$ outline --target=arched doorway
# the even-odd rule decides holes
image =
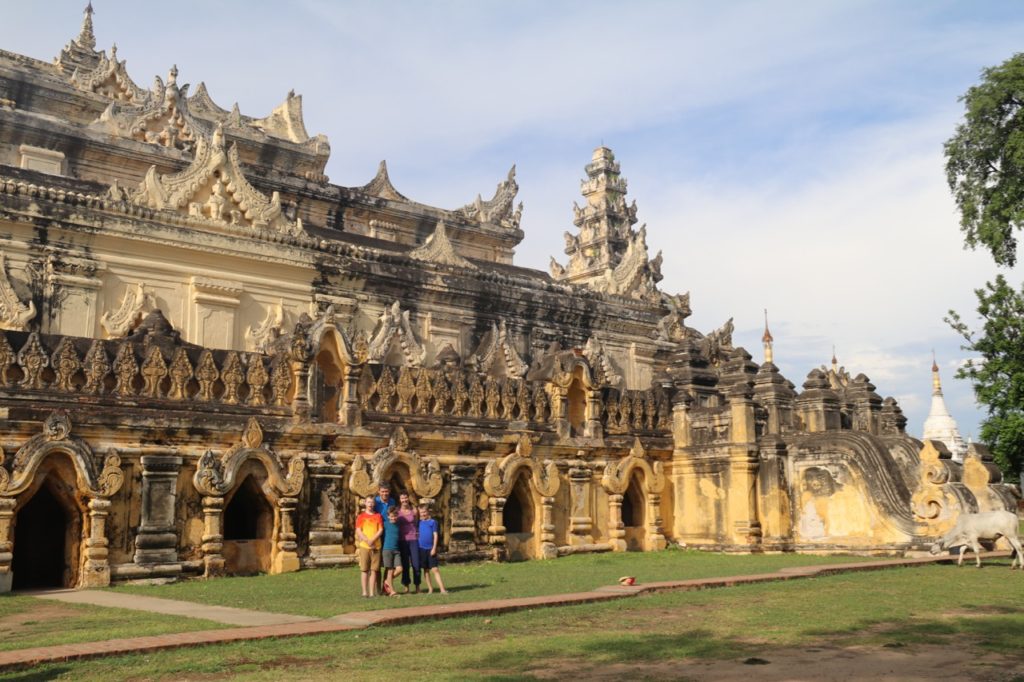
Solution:
[[[267,572],[271,569],[274,520],[274,510],[253,473],[244,478],[226,504],[224,512],[224,547],[225,571],[230,574],[241,575]]]
[[[571,436],[582,436],[584,432],[584,428],[586,420],[586,407],[587,399],[586,392],[579,377],[575,377],[571,383],[567,392],[568,406],[568,420],[570,424],[571,432]]]
[[[534,552],[534,521],[535,517],[533,500],[528,481],[528,474],[522,470],[517,477],[516,481],[506,499],[502,514],[502,524],[505,528],[506,544],[510,560],[524,560],[533,558]]]
[[[645,496],[642,490],[638,475],[633,475],[623,497],[621,511],[627,549],[633,551],[642,551],[644,547],[645,529]]]
[[[45,478],[37,490],[15,514],[12,574],[13,590],[74,587],[76,562],[81,523],[81,516],[62,495],[55,480]]]

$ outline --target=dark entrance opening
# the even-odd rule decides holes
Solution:
[[[622,505],[622,522],[625,527],[642,527],[644,524],[644,497],[637,482],[636,478],[633,478],[623,498]]]
[[[224,511],[224,540],[249,540],[269,538],[273,524],[273,511],[262,492],[258,487],[252,476],[248,476],[239,487]]]
[[[525,486],[521,477],[506,500],[503,510],[503,524],[507,533],[533,533],[532,507],[529,497],[529,493],[524,490]]]
[[[17,513],[12,565],[14,590],[65,587],[66,561],[66,536],[69,525],[69,519],[64,509],[45,482],[35,494]]]

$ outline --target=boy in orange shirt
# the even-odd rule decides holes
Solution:
[[[383,521],[381,515],[374,511],[375,501],[371,495],[364,500],[364,511],[357,516],[355,527],[356,545],[361,574],[362,597],[377,596],[377,583],[376,576],[380,573],[381,555],[381,538],[383,531]]]

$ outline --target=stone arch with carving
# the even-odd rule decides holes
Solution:
[[[218,575],[224,572],[223,541],[223,512],[226,496],[239,484],[238,475],[244,464],[252,460],[260,463],[266,471],[270,486],[278,498],[272,501],[277,507],[272,544],[271,573],[283,573],[298,570],[299,565],[293,515],[305,480],[305,460],[300,456],[292,456],[286,470],[279,456],[263,443],[263,432],[256,418],[250,418],[243,432],[241,440],[219,457],[209,450],[201,457],[193,479],[196,489],[203,495],[204,525],[202,548],[206,576]]]
[[[504,505],[523,468],[529,471],[529,479],[535,491],[541,498],[541,518],[540,549],[542,558],[554,558],[557,554],[554,538],[553,512],[554,498],[560,486],[559,472],[555,463],[550,460],[539,461],[532,457],[533,445],[528,434],[521,434],[514,450],[501,459],[489,462],[484,472],[484,489],[489,498],[490,524],[488,528],[489,542],[501,551],[505,543],[505,529],[502,521]]]
[[[11,584],[11,529],[18,496],[32,488],[45,461],[53,455],[63,455],[70,460],[79,493],[86,502],[88,513],[88,528],[80,554],[83,559],[76,586],[85,587],[105,586],[110,583],[106,530],[106,517],[109,513],[110,499],[121,487],[124,477],[118,452],[112,450],[105,456],[102,468],[97,471],[93,451],[85,441],[71,436],[72,425],[66,411],[55,411],[44,421],[42,433],[30,438],[14,455],[9,472],[6,466],[0,466],[0,550],[0,591],[9,591]]]
[[[311,363],[316,366],[319,378],[315,385],[309,385],[311,410],[325,421],[331,420],[346,425],[359,425],[360,413],[358,401],[358,386],[363,366],[355,355],[352,345],[344,331],[337,326],[333,306],[330,306],[310,329],[308,333],[308,346],[311,351]]]
[[[349,484],[351,489],[355,494],[365,497],[376,493],[380,485],[387,482],[396,464],[404,465],[409,471],[412,490],[420,499],[421,503],[431,504],[441,492],[443,481],[438,460],[434,457],[423,457],[410,449],[408,436],[403,428],[399,426],[393,432],[388,445],[375,451],[371,458],[365,458],[361,455],[356,455],[352,463]]]
[[[655,461],[652,465],[640,440],[636,438],[628,455],[616,461],[611,461],[606,465],[601,482],[609,497],[609,531],[610,543],[614,551],[625,551],[626,547],[624,526],[622,520],[622,501],[633,477],[639,472],[643,482],[641,488],[644,495],[647,508],[646,519],[645,544],[647,549],[665,549],[666,543],[663,533],[660,509],[661,495],[665,486],[665,478],[662,463]]]
[[[586,358],[574,350],[550,350],[542,359],[537,372],[526,375],[545,380],[552,405],[552,420],[560,437],[581,436],[589,438],[600,438],[602,434],[600,421],[601,409],[600,387]],[[583,394],[577,398],[573,395],[578,391]],[[577,399],[582,401],[581,405],[574,404]],[[579,424],[573,425],[574,418]]]

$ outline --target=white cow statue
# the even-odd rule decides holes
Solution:
[[[1008,511],[991,511],[978,513],[961,513],[954,527],[931,547],[931,554],[935,555],[948,548],[960,546],[958,566],[962,565],[965,552],[969,547],[975,552],[978,568],[981,567],[979,540],[994,540],[1004,536],[1015,550],[1015,556],[1011,564],[1011,570],[1015,568],[1019,562],[1021,569],[1024,570],[1024,553],[1018,534],[1018,518],[1015,513]]]

